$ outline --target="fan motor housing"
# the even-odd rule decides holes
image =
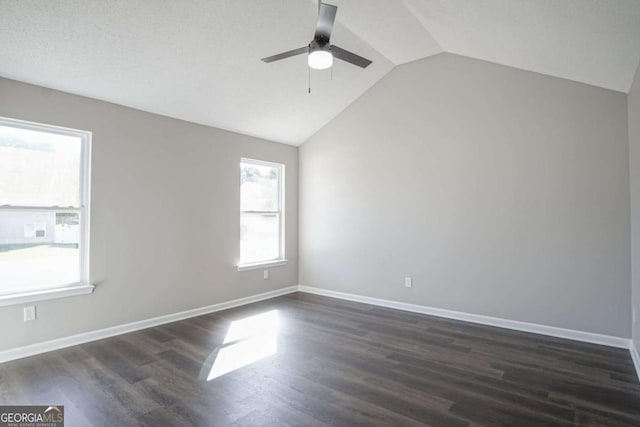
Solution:
[[[331,47],[328,40],[319,40],[315,39],[310,42],[309,47],[309,51],[310,53],[316,51],[331,51],[330,47]]]

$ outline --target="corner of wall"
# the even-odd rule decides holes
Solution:
[[[638,64],[627,98],[629,154],[630,202],[631,237],[630,241],[631,287],[631,303],[632,317],[631,321],[632,337],[632,355],[635,354],[634,362],[638,361],[637,349],[640,345],[640,293],[640,64]],[[636,363],[636,369],[640,366]]]

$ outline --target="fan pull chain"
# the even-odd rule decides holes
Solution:
[[[310,95],[311,91],[311,69],[312,68],[308,67],[308,92]]]

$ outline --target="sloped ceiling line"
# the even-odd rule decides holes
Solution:
[[[444,53],[444,49],[441,43],[433,33],[429,30],[428,25],[424,19],[423,19],[421,14],[417,13],[416,9],[409,0],[400,0],[404,6],[416,19],[437,45],[440,50]]]
[[[313,93],[307,94],[307,66],[304,54],[271,64],[262,63],[259,58],[305,45],[312,37],[318,13],[318,0],[194,0],[187,2],[158,2],[154,0],[91,2],[84,0],[58,0],[49,3],[38,0],[0,0],[0,76],[291,145],[301,145],[396,66],[444,52],[470,57],[627,93],[640,57],[640,0],[325,0],[339,8],[332,40],[338,45],[371,59],[374,63],[365,70],[336,60],[332,80],[330,71],[312,72]]]

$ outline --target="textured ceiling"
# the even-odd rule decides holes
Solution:
[[[623,92],[628,92],[640,57],[640,1],[635,0],[402,0],[429,31],[444,51],[581,82]]]
[[[373,64],[364,70],[336,60],[331,81],[331,71],[311,72],[312,93],[308,95],[306,57],[300,56],[265,65],[259,58],[306,45],[312,37],[317,13],[316,0],[114,0],[106,2],[102,0],[0,0],[0,76],[113,102],[156,113],[291,144],[301,144],[397,65],[446,51],[612,89],[627,93],[640,57],[640,0],[326,0],[339,8],[331,42],[373,60]]]

